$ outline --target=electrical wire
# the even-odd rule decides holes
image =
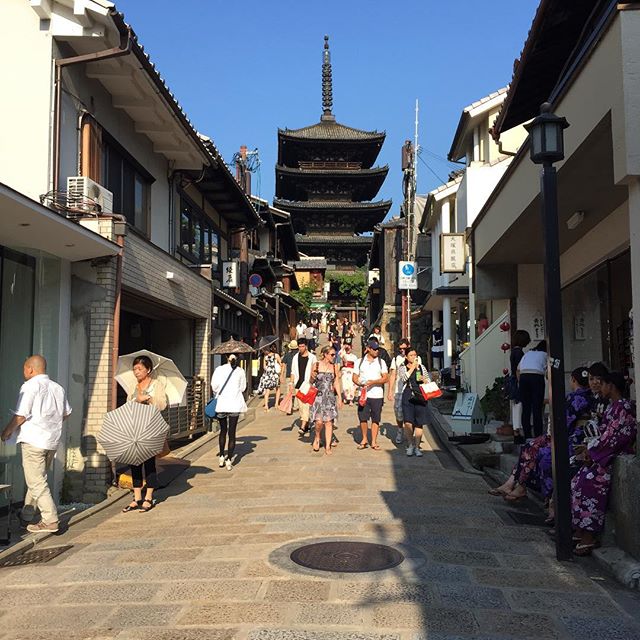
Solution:
[[[438,175],[426,162],[419,154],[418,158],[425,166],[441,183],[446,184],[447,180],[445,180]]]

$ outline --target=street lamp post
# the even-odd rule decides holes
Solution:
[[[558,560],[569,560],[572,556],[572,531],[570,497],[570,483],[568,437],[565,413],[563,326],[562,317],[557,188],[557,174],[553,163],[564,159],[563,130],[569,126],[566,119],[552,114],[550,103],[543,103],[539,116],[525,126],[529,133],[531,161],[542,166],[540,179],[541,191],[541,207],[544,255],[545,314],[548,360],[548,375],[550,383],[549,398],[551,412],[552,456],[554,491],[554,505],[556,536],[556,556]]]
[[[278,340],[278,348],[280,348],[280,296],[283,290],[281,281],[277,281],[274,286],[275,300],[275,324],[276,336]]]

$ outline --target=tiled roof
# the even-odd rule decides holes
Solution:
[[[358,236],[330,235],[306,235],[296,234],[296,240],[299,245],[318,244],[357,244],[361,245],[366,244],[371,244],[373,240],[373,236]]]
[[[487,103],[504,94],[506,94],[509,88],[510,87],[506,86],[490,94],[471,104],[464,108],[463,112],[469,112]]]
[[[387,175],[390,166],[386,165],[380,167],[373,167],[369,169],[359,169],[355,170],[347,169],[306,169],[295,167],[288,167],[281,165],[276,165],[276,174],[286,174],[294,176],[334,175],[345,176],[343,177],[365,178],[371,176]]]
[[[311,258],[293,262],[293,265],[295,270],[312,270],[310,269],[318,270],[327,268],[327,262],[325,258]]]
[[[368,140],[385,137],[385,132],[371,131],[367,131],[354,128],[341,124],[335,121],[325,120],[313,125],[297,129],[279,129],[279,135],[310,140],[330,140],[334,141],[347,140]]]
[[[282,207],[286,210],[291,209],[316,209],[320,208],[327,209],[371,209],[390,208],[392,201],[386,200],[371,202],[354,202],[313,200],[311,201],[292,201],[284,199],[274,199],[274,205],[278,207]]]

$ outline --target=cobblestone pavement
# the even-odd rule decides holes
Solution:
[[[460,472],[436,446],[424,443],[424,458],[409,458],[393,443],[394,429],[388,427],[380,452],[354,448],[355,409],[345,409],[338,431],[340,443],[331,457],[312,451],[308,440],[300,441],[290,419],[274,411],[263,414],[239,433],[239,460],[231,472],[217,467],[216,448],[212,446],[170,487],[159,493],[160,504],[151,513],[120,513],[122,502],[100,519],[89,519],[46,545],[74,544],[72,549],[48,564],[1,570],[0,639],[156,639],[179,640],[248,638],[252,640],[439,640],[528,638],[599,639],[640,639],[640,630],[580,564],[557,565],[549,538],[539,528],[508,525],[495,509],[504,507],[488,494],[483,478]],[[401,550],[408,559],[393,570],[367,574],[330,574],[294,568],[287,555],[299,542],[345,538],[385,543]],[[384,416],[389,423],[393,418],[387,406]]]

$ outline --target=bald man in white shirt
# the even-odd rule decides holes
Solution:
[[[48,485],[47,470],[51,464],[62,435],[62,423],[71,413],[64,388],[50,379],[46,373],[46,359],[40,355],[33,355],[26,360],[23,366],[24,383],[21,387],[13,417],[1,434],[2,442],[7,440],[18,431],[17,441],[21,446],[24,477],[28,489],[25,499],[25,506],[32,505],[40,511],[41,519],[38,523],[27,525],[27,531],[34,533],[46,533],[58,531],[59,526],[57,509]]]

